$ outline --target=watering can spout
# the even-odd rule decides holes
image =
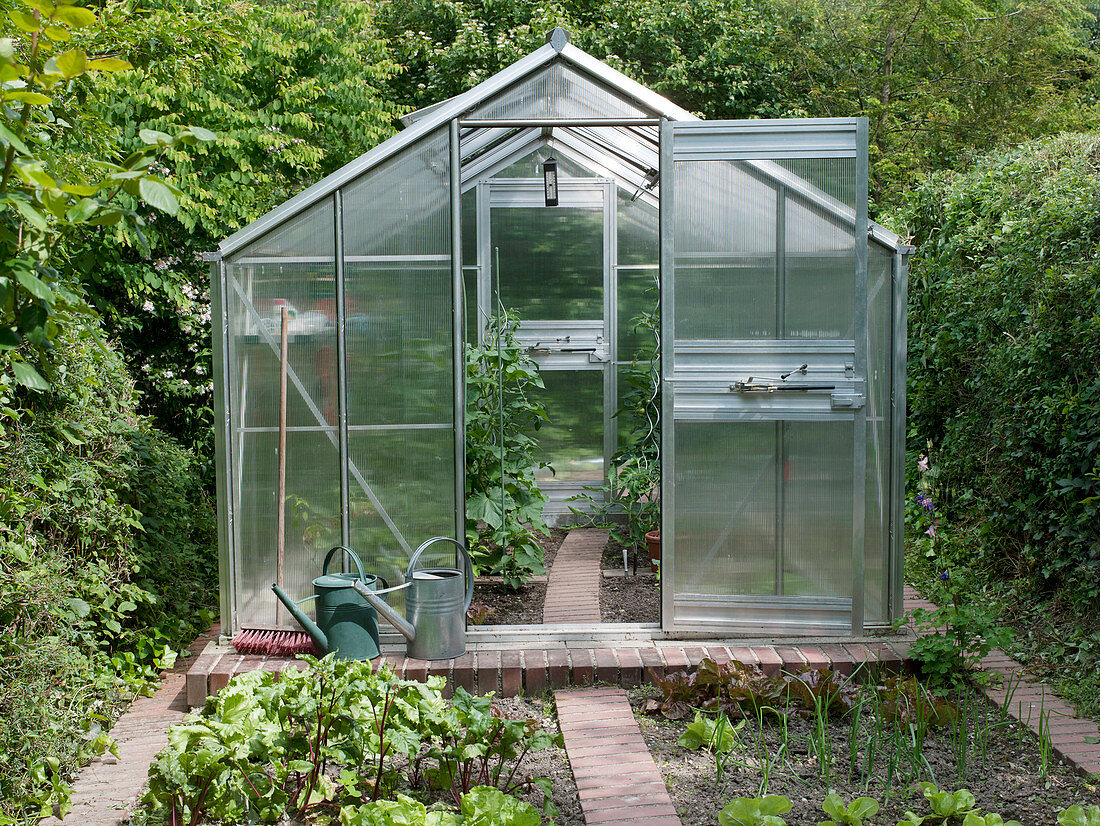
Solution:
[[[303,612],[277,584],[273,584],[272,589],[277,597],[313,640],[321,652],[329,653],[329,641],[326,634]]]
[[[360,582],[356,581],[352,584],[355,590],[359,594],[399,631],[409,642],[415,641],[416,635],[414,626],[392,609],[383,599]]]

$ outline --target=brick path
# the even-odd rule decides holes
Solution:
[[[543,611],[543,622],[547,624],[572,623],[597,624],[601,622],[599,595],[601,577],[600,568],[602,554],[608,539],[609,531],[605,529],[589,529],[572,529],[567,535],[554,559],[549,576]]]
[[[165,673],[160,688],[150,697],[139,697],[114,725],[110,732],[118,747],[119,758],[108,753],[93,760],[79,772],[73,786],[72,797],[73,809],[65,819],[64,824],[94,824],[98,826],[113,826],[129,821],[128,809],[136,800],[146,782],[151,761],[167,744],[167,728],[181,720],[188,710],[185,693],[185,675],[194,657],[219,635],[220,625],[216,623],[190,645],[190,657],[180,659],[172,670]],[[61,821],[52,817],[41,821],[42,826],[60,826]]]
[[[638,823],[642,826],[680,826],[680,822],[659,771],[644,742],[624,690],[620,688],[555,691],[558,718],[571,768],[578,788],[579,797],[586,824]]]
[[[1100,775],[1100,743],[1087,743],[1085,737],[1097,739],[1098,724],[1090,719],[1077,717],[1074,707],[1059,698],[1040,680],[1025,674],[1023,665],[996,648],[980,662],[985,670],[1000,672],[1004,678],[1000,685],[983,691],[987,697],[1000,708],[1007,708],[1007,713],[1012,719],[1025,725],[1038,736],[1042,736],[1040,715],[1048,715],[1049,737],[1055,753],[1068,764],[1084,774]],[[923,598],[911,587],[905,586],[905,607],[907,611],[919,608],[934,610],[936,606]]]

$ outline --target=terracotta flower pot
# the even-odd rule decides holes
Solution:
[[[645,533],[645,539],[649,554],[651,566],[654,573],[658,572],[661,555],[661,550],[660,529]]]

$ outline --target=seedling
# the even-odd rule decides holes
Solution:
[[[788,797],[776,795],[769,795],[759,798],[736,798],[719,812],[718,819],[721,826],[786,826],[786,821],[780,816],[792,810],[792,803]]]
[[[870,797],[859,797],[846,806],[840,796],[831,790],[823,802],[822,807],[825,812],[832,819],[822,822],[817,826],[862,826],[864,819],[874,816],[879,810],[879,803]]]
[[[975,798],[969,790],[964,789],[954,792],[940,791],[935,784],[928,782],[920,782],[920,788],[932,811],[931,815],[919,816],[910,811],[905,812],[905,818],[897,826],[915,826],[932,821],[946,822],[950,818],[964,818],[971,814],[978,814]]]

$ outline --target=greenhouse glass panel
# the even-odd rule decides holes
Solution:
[[[442,129],[344,188],[342,200],[344,248],[348,450],[349,530],[353,545],[370,571],[391,577],[419,544],[434,535],[452,535],[456,528],[455,497],[454,300],[451,269],[449,139]]]
[[[497,118],[524,118],[645,117],[650,114],[604,86],[596,80],[559,61],[540,70],[489,102],[476,109],[470,117],[482,119]]]
[[[234,575],[237,622],[255,627],[276,625],[275,604],[269,589],[276,573],[275,530],[279,505],[277,499],[281,310],[287,308],[288,354],[285,585],[292,593],[308,587],[317,552],[331,539],[339,539],[340,498],[336,372],[334,209],[329,199],[235,255],[227,264],[226,305],[229,332],[231,441],[236,490],[233,544],[237,551]],[[335,535],[330,521],[336,519]]]
[[[868,271],[868,337],[867,448],[867,474],[865,575],[866,579],[865,610],[867,623],[888,623],[890,567],[889,560],[890,507],[893,498],[890,485],[892,445],[891,438],[892,351],[894,299],[893,290],[893,255],[871,244]]]

